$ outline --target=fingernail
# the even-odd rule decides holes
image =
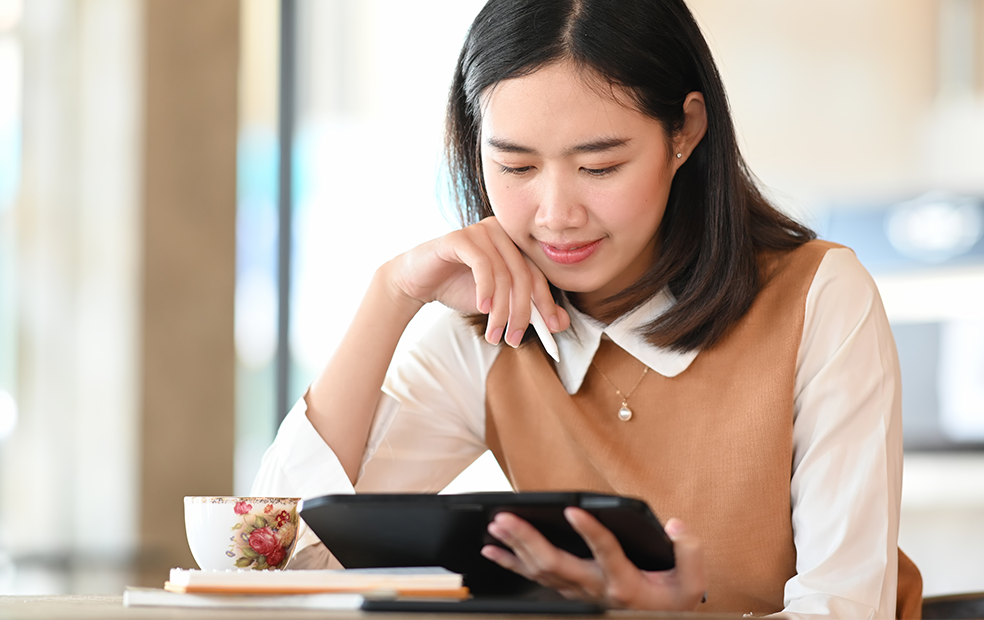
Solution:
[[[500,523],[490,522],[488,529],[488,532],[497,540],[506,544],[510,544],[514,539],[512,531],[509,528],[505,527]]]
[[[487,527],[487,531],[494,539],[501,540],[504,535],[502,531],[501,527],[495,526],[495,524],[490,522]]]
[[[551,332],[556,332],[560,331],[559,322],[556,316],[551,316],[547,322],[548,327]]]
[[[503,332],[503,328],[499,327],[494,329],[490,335],[488,341],[492,344],[496,344],[499,342]]]
[[[517,347],[521,344],[524,333],[524,330],[516,330],[507,336],[507,343],[514,348]]]
[[[484,314],[488,314],[491,308],[492,301],[491,298],[486,298],[480,303],[479,308],[479,312]]]
[[[682,521],[676,519],[672,519],[668,521],[665,529],[666,533],[671,537],[675,537],[681,534],[686,530],[685,526]]]

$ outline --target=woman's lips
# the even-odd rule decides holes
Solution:
[[[566,265],[575,264],[584,261],[596,251],[600,244],[601,238],[597,240],[581,244],[577,243],[572,243],[557,245],[552,245],[541,241],[540,244],[544,253],[548,258],[557,263]]]

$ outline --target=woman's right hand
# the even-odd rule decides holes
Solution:
[[[325,442],[334,452],[353,484],[357,478],[386,371],[406,326],[423,304],[436,300],[458,311],[489,314],[486,339],[496,345],[506,332],[505,342],[518,347],[529,324],[532,297],[551,332],[568,328],[570,320],[566,311],[554,303],[546,278],[533,263],[522,254],[493,217],[478,223],[423,244],[391,260],[377,270],[351,323],[327,364],[306,395],[307,417]]]
[[[494,345],[504,338],[510,346],[518,346],[530,322],[531,297],[551,332],[558,332],[568,328],[570,321],[568,313],[553,301],[547,279],[534,263],[519,250],[493,216],[474,224],[425,243],[393,259],[386,265],[393,293],[421,304],[437,301],[460,312],[488,314],[489,318],[485,338]]]

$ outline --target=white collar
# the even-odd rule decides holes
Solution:
[[[604,324],[577,310],[565,301],[565,306],[571,318],[571,328],[555,335],[560,353],[560,361],[557,365],[559,376],[567,392],[572,395],[578,391],[604,335],[621,348],[656,372],[667,377],[674,377],[686,370],[698,354],[697,350],[682,353],[665,348],[653,346],[640,335],[638,330],[665,312],[676,301],[668,289],[664,289],[637,308],[608,325]]]

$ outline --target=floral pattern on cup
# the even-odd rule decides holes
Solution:
[[[229,558],[236,558],[235,566],[241,569],[266,570],[282,569],[286,565],[296,540],[298,518],[296,507],[292,507],[289,511],[276,508],[272,503],[254,509],[252,504],[242,501],[234,503],[233,512],[241,517],[241,521],[232,526],[233,534],[230,538],[231,544],[226,554]]]

